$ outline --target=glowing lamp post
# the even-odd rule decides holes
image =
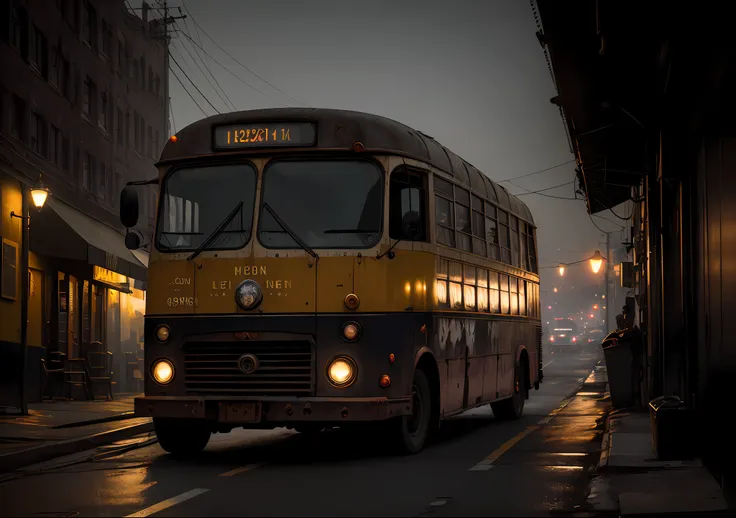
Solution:
[[[31,196],[35,207],[39,210],[43,208],[50,192],[48,188],[44,186],[40,179],[34,186],[31,190]]]
[[[598,250],[596,250],[593,256],[589,260],[591,268],[594,274],[596,274],[600,271],[604,259]]]
[[[559,274],[561,277],[564,276],[565,270],[565,266],[562,264],[560,264],[558,268],[559,272]]]

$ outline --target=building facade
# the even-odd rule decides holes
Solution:
[[[721,3],[691,5],[660,2],[637,4],[634,16],[630,4],[610,1],[570,2],[539,0],[531,2],[539,30],[537,36],[547,56],[558,94],[550,101],[560,107],[579,167],[578,174],[591,214],[605,212],[630,199],[634,204],[628,247],[633,256],[629,275],[644,343],[640,381],[643,404],[660,395],[678,395],[694,412],[695,437],[686,433],[688,426],[680,427],[682,443],[692,442],[722,485],[727,498],[736,498],[736,476],[729,415],[736,369],[736,202],[736,43],[731,36],[731,15]]]
[[[27,400],[39,400],[44,376],[41,359],[45,359],[47,368],[63,366],[58,358],[84,358],[90,347],[110,351],[118,389],[127,390],[128,360],[139,355],[144,307],[147,257],[144,247],[150,243],[156,204],[156,188],[141,190],[141,216],[137,230],[143,235],[144,250],[131,252],[124,246],[124,233],[117,215],[120,192],[127,181],[149,179],[158,173],[153,165],[168,135],[167,45],[145,3],[140,17],[127,10],[124,0],[62,0],[43,2],[8,0],[0,8],[0,160],[2,263],[0,284],[0,407],[16,407],[23,376]],[[29,188],[40,179],[52,194],[40,212],[30,203]],[[27,332],[22,329],[23,299],[27,301]],[[19,367],[23,362],[24,340],[26,373],[21,377]],[[24,259],[24,239],[30,251]]]

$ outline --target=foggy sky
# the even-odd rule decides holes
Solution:
[[[548,101],[555,93],[544,53],[535,36],[537,29],[528,0],[464,0],[453,2],[430,0],[279,0],[169,0],[169,6],[180,6],[189,19],[177,21],[178,28],[201,44],[210,55],[263,94],[241,82],[205,56],[207,63],[232,103],[240,110],[290,105],[365,111],[398,120],[435,138],[497,182],[573,160],[558,109]],[[529,194],[520,198],[529,206],[537,223],[541,266],[583,260],[599,248],[605,255],[605,236],[592,224],[584,203]],[[181,31],[173,39],[172,55],[219,111],[229,111],[189,56],[196,48]],[[171,75],[170,94],[176,131],[205,116]],[[513,182],[529,190],[539,190],[574,180],[574,163],[550,171]],[[600,229],[615,231],[612,242],[621,243],[620,221],[609,212],[600,214],[612,222],[594,218]],[[196,21],[207,34],[249,68],[286,94],[281,93],[234,62],[192,23]],[[567,269],[579,283],[597,283],[586,264]],[[556,269],[542,270],[542,281],[548,289],[561,283]],[[175,67],[176,72],[209,116],[215,113]],[[568,198],[574,197],[572,183],[543,194]],[[630,207],[615,208],[618,215],[630,215]],[[511,193],[524,193],[523,189],[504,183]],[[129,2],[137,8],[141,1]]]

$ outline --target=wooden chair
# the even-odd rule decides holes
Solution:
[[[88,382],[88,372],[86,366],[86,360],[83,358],[67,358],[64,370],[64,381],[68,388],[68,398],[72,400],[72,388],[77,387],[82,388],[87,399],[92,399],[90,389]]]
[[[96,399],[97,396],[94,389],[95,385],[104,385],[106,388],[105,400],[114,400],[112,385],[114,384],[113,380],[112,363],[113,353],[109,351],[102,352],[88,353],[87,362],[88,377],[91,387],[92,399]],[[95,357],[95,360],[90,359]]]
[[[46,395],[47,389],[52,388],[51,392],[47,397],[52,401],[58,397],[58,392],[62,387],[62,383],[53,383],[54,379],[63,383],[64,379],[64,368],[57,368],[49,369],[45,358],[41,358],[42,376],[42,385],[41,396],[42,401]]]

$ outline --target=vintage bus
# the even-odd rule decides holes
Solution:
[[[160,445],[171,454],[190,454],[203,450],[213,432],[227,432],[236,427],[288,427],[303,432],[373,423],[390,442],[408,454],[419,451],[443,419],[489,403],[497,419],[519,418],[531,388],[538,389],[542,376],[539,282],[534,220],[527,207],[498,184],[427,135],[390,119],[358,112],[323,109],[266,109],[218,115],[193,123],[168,139],[158,163],[159,178],[145,183],[158,185],[157,220],[150,250],[145,325],[145,396],[135,399],[136,416],[152,416]],[[129,184],[121,194],[121,222],[130,229],[137,224],[140,186]],[[139,247],[141,238],[131,230],[125,238],[129,248]]]

